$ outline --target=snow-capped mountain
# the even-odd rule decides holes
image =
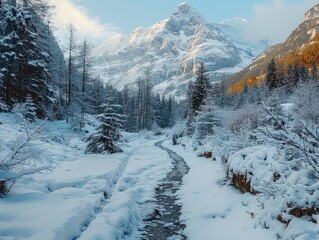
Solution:
[[[96,70],[100,77],[120,90],[126,85],[134,85],[138,79],[142,79],[146,77],[147,71],[154,84],[154,90],[158,93],[165,95],[172,95],[182,99],[185,95],[188,83],[194,76],[197,64],[203,61],[210,74],[210,79],[213,81],[219,80],[244,68],[254,56],[247,46],[240,48],[234,44],[232,40],[225,35],[218,24],[213,24],[209,23],[187,3],[181,3],[175,10],[170,17],[145,29],[141,28],[137,28],[129,35],[125,41],[121,38],[122,45],[116,48],[117,50],[112,53],[103,54],[97,59],[96,66]],[[104,47],[98,46],[100,54]]]

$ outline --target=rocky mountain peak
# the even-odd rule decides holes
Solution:
[[[199,24],[197,23],[205,22],[204,18],[189,4],[185,2],[176,7],[176,8],[173,12],[170,18],[170,20],[178,20],[183,22],[186,21],[190,21],[188,22],[195,24],[193,23]]]
[[[191,5],[186,2],[184,2],[182,3],[176,7],[175,13],[176,11],[176,13],[185,14],[183,15],[191,13],[193,10],[194,12],[194,10]]]
[[[312,8],[305,13],[305,21],[317,18],[319,18],[319,4],[318,4]]]

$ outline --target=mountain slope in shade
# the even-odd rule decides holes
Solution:
[[[218,25],[209,23],[187,3],[183,3],[177,7],[169,18],[153,25],[146,29],[140,28],[135,29],[119,48],[113,53],[104,54],[97,59],[95,70],[106,81],[121,90],[125,85],[133,86],[140,79],[145,79],[147,71],[155,86],[154,88],[157,93],[165,95],[173,95],[181,99],[185,97],[188,83],[194,76],[197,64],[203,61],[210,74],[210,78],[213,82],[240,70],[247,65],[254,56],[247,50],[240,49],[236,46],[227,38]]]
[[[298,26],[290,35],[285,42],[275,45],[271,47],[263,52],[249,65],[241,71],[235,74],[228,79],[228,84],[233,85],[251,77],[260,77],[265,74],[265,70],[272,59],[274,59],[279,63],[286,62],[286,58],[292,55],[300,55],[307,46],[312,44],[315,37],[319,32],[319,3],[305,14],[305,21]],[[287,67],[286,65],[281,67]]]

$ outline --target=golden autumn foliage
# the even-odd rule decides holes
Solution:
[[[253,77],[248,77],[240,81],[233,85],[228,88],[228,93],[230,94],[239,93],[243,90],[245,85],[247,85],[249,89],[250,88],[254,87],[255,85],[259,85],[263,80],[263,78],[261,77],[251,76]]]
[[[285,55],[276,57],[275,59],[279,74],[280,73],[286,73],[289,65],[299,64],[304,66],[310,70],[315,62],[318,67],[319,65],[319,32],[311,39],[309,43],[305,44],[302,48],[289,52]],[[243,90],[245,82],[249,88],[253,87],[254,85],[259,84],[264,80],[264,71],[258,76],[254,76],[248,77],[232,85],[228,89],[228,93],[231,94],[235,93],[239,93]]]

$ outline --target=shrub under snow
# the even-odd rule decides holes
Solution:
[[[24,176],[34,174],[48,170],[52,168],[52,163],[50,159],[43,152],[36,143],[37,139],[41,136],[40,132],[44,122],[37,127],[32,131],[24,120],[24,127],[25,133],[17,136],[15,141],[9,142],[5,142],[7,139],[3,139],[1,144],[0,159],[0,196],[8,193],[15,182]]]

